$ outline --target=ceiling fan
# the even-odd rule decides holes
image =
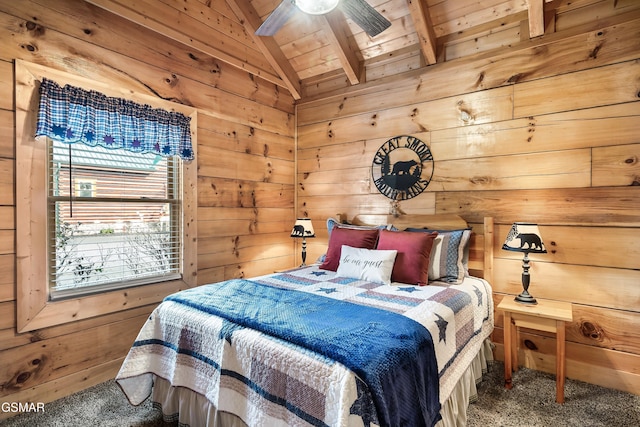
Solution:
[[[267,18],[257,30],[255,34],[259,36],[273,36],[287,21],[297,9],[309,14],[316,15],[326,14],[338,6],[350,18],[359,26],[371,37],[373,37],[379,34],[389,27],[391,23],[364,0],[283,0]]]

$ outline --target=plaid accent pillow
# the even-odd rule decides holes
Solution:
[[[413,229],[415,228],[406,231],[421,232],[429,232],[438,231],[438,235],[433,244],[430,255],[430,261],[428,273],[429,281],[441,281],[453,284],[458,284],[462,282],[468,271],[468,262],[469,242],[472,229],[449,230]]]

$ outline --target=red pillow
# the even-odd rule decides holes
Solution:
[[[357,248],[374,249],[378,236],[378,229],[366,230],[354,229],[335,227],[332,231],[329,241],[328,248],[324,262],[318,267],[321,269],[336,271],[338,267],[341,255],[342,246],[345,245]]]
[[[435,239],[438,234],[437,232],[427,233],[415,233],[409,232],[381,230],[377,246],[377,249],[394,249],[398,251],[391,278],[392,282],[398,282],[416,285],[426,285],[428,282],[428,271],[430,259],[430,253]]]

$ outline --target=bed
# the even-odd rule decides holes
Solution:
[[[476,394],[476,385],[492,356],[490,337],[493,327],[493,304],[491,287],[493,223],[490,217],[472,227],[456,215],[411,215],[398,218],[384,215],[360,215],[349,225],[328,221],[329,243],[325,256],[316,264],[248,279],[235,279],[190,289],[169,296],[149,315],[115,379],[132,405],[138,405],[151,396],[154,404],[162,409],[165,420],[193,426],[396,426],[458,426],[466,424],[466,408]]]

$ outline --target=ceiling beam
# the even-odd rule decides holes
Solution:
[[[544,19],[544,0],[527,0],[528,11],[529,25],[529,34],[530,38],[537,37],[543,35],[545,30]]]
[[[261,37],[254,34],[263,22],[251,2],[243,0],[238,1],[234,0],[225,0],[228,5],[240,20],[246,30],[252,37],[258,48],[263,54],[270,64],[278,74],[295,100],[301,99],[301,83],[296,71],[293,68],[289,60],[284,54],[280,47],[272,37]]]
[[[435,64],[437,61],[436,50],[437,52],[436,42],[437,42],[431,19],[426,1],[418,0],[407,0],[408,7],[418,36],[422,52],[428,65]]]
[[[360,78],[362,71],[362,64],[355,53],[359,51],[358,45],[354,45],[353,37],[350,37],[350,33],[346,24],[346,19],[340,11],[334,10],[324,16],[328,25],[329,29],[324,29],[330,45],[333,49],[341,64],[343,69],[352,85],[356,85],[360,83]]]

